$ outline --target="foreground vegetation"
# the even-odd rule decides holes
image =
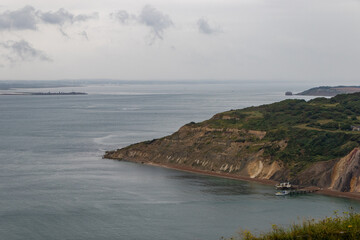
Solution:
[[[251,240],[275,240],[308,239],[316,240],[327,239],[331,240],[340,239],[360,239],[360,214],[344,212],[344,216],[339,216],[335,213],[334,217],[328,217],[320,221],[316,221],[313,219],[305,221],[301,224],[295,224],[288,228],[283,228],[273,224],[271,231],[260,236],[254,236],[250,231],[245,231],[241,233],[239,238],[232,238],[228,240],[240,239]]]

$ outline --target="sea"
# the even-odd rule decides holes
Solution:
[[[176,131],[183,125],[192,121],[197,122],[205,120],[219,112],[270,103],[290,98],[311,99],[303,96],[285,96],[285,91],[299,92],[313,86],[309,83],[296,83],[255,81],[213,82],[209,81],[165,82],[158,81],[142,82],[103,82],[99,81],[55,87],[11,89],[16,92],[85,92],[89,95],[0,95],[0,239],[9,240],[111,240],[115,239],[134,240],[214,240],[236,236],[242,231],[249,230],[257,234],[270,230],[273,224],[286,227],[294,223],[300,223],[305,219],[317,219],[347,211],[352,208],[356,211],[360,211],[360,203],[353,200],[314,194],[276,197],[274,187],[251,182],[232,180],[200,175],[128,162],[102,159],[105,150],[118,149],[137,142],[166,136]]]

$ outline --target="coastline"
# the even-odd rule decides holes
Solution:
[[[248,177],[238,176],[230,174],[207,171],[203,170],[193,169],[189,167],[181,167],[172,165],[168,165],[152,163],[142,163],[146,165],[158,167],[171,169],[186,172],[192,173],[209,176],[224,178],[228,179],[237,180],[260,183],[265,185],[269,185],[273,186],[279,182],[271,180],[265,179],[256,179]]]
[[[123,161],[132,162],[138,164],[142,164],[157,167],[165,168],[170,169],[197,174],[203,175],[223,178],[242,181],[253,182],[271,186],[273,186],[279,182],[267,179],[259,179],[241,176],[232,175],[232,174],[214,172],[202,170],[195,169],[188,167],[182,167],[169,164],[164,164],[150,163],[152,162],[146,163],[142,163],[131,161],[115,159],[111,159],[109,160]],[[337,197],[350,199],[360,201],[360,193],[346,192],[341,192],[333,190],[327,189],[319,189],[319,190],[313,193],[334,197]]]
[[[318,191],[314,193],[318,194],[325,195],[333,197],[347,198],[350,199],[360,201],[360,193],[348,192],[341,192],[328,189],[321,189]]]

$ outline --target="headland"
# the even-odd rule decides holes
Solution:
[[[360,127],[360,93],[338,95],[330,99],[326,98],[319,98],[308,101],[300,100],[286,100],[271,104],[224,112],[217,114],[211,119],[198,123],[191,122],[182,127],[172,135],[139,143],[120,149],[106,152],[104,158],[129,161],[215,176],[271,184],[282,181],[290,181],[298,185],[305,187],[313,186],[319,188],[319,193],[352,198],[360,200]]]

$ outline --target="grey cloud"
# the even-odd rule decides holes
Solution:
[[[219,28],[211,27],[207,20],[203,18],[200,18],[197,22],[199,32],[203,34],[204,34],[210,35],[219,33],[222,31]]]
[[[73,22],[82,22],[87,21],[93,19],[98,19],[99,17],[99,16],[98,12],[95,12],[91,14],[82,14],[74,16],[74,18]]]
[[[150,5],[146,5],[142,10],[142,11],[138,18],[138,21],[143,24],[151,28],[153,35],[153,39],[155,40],[156,38],[163,39],[163,34],[164,30],[172,26],[174,24],[173,23],[169,16],[164,14]]]
[[[99,13],[95,13],[87,15],[82,14],[80,15],[75,15],[62,8],[55,12],[48,11],[50,12],[44,12],[38,11],[38,15],[42,22],[49,24],[58,25],[62,26],[66,23],[70,23],[72,24],[76,22],[81,22],[97,18]]]
[[[74,18],[73,14],[70,13],[64,9],[60,9],[56,12],[44,12],[46,13],[39,12],[38,14],[40,18],[44,23],[51,24],[63,25],[66,22],[72,22],[73,17]]]
[[[34,7],[30,6],[26,6],[23,8],[18,10],[12,11],[6,11],[0,14],[0,31],[5,30],[36,30],[39,23],[43,23],[62,26],[66,23],[72,24],[76,22],[83,22],[92,19],[98,18],[98,13],[89,14],[85,14],[75,15],[71,13],[64,9],[60,9],[55,12],[43,12],[39,10],[37,11]]]
[[[0,13],[0,30],[36,30],[37,26],[37,18],[36,13],[34,8],[30,6],[25,6],[24,8],[14,11],[6,11],[2,13]]]
[[[124,24],[128,23],[131,20],[136,20],[136,16],[134,15],[129,14],[127,11],[123,10],[120,10],[114,13],[111,13],[110,16],[111,17],[115,19]]]
[[[88,36],[86,31],[83,31],[78,34],[81,35],[84,39],[89,40]]]
[[[60,26],[59,31],[62,35],[64,37],[70,39],[69,35],[68,35]]]
[[[150,43],[151,44],[157,39],[163,39],[164,31],[170,27],[174,25],[170,17],[150,5],[143,6],[142,12],[138,15],[131,14],[124,10],[121,10],[110,14],[110,17],[118,21],[123,24],[128,24],[132,22],[144,25],[151,29],[150,38],[151,36]]]
[[[19,40],[21,41],[9,41],[1,43],[0,44],[3,48],[8,50],[12,53],[11,55],[7,55],[7,59],[12,62],[23,61],[31,61],[35,60],[48,61],[52,61],[43,51],[33,48],[30,43],[24,40]]]

